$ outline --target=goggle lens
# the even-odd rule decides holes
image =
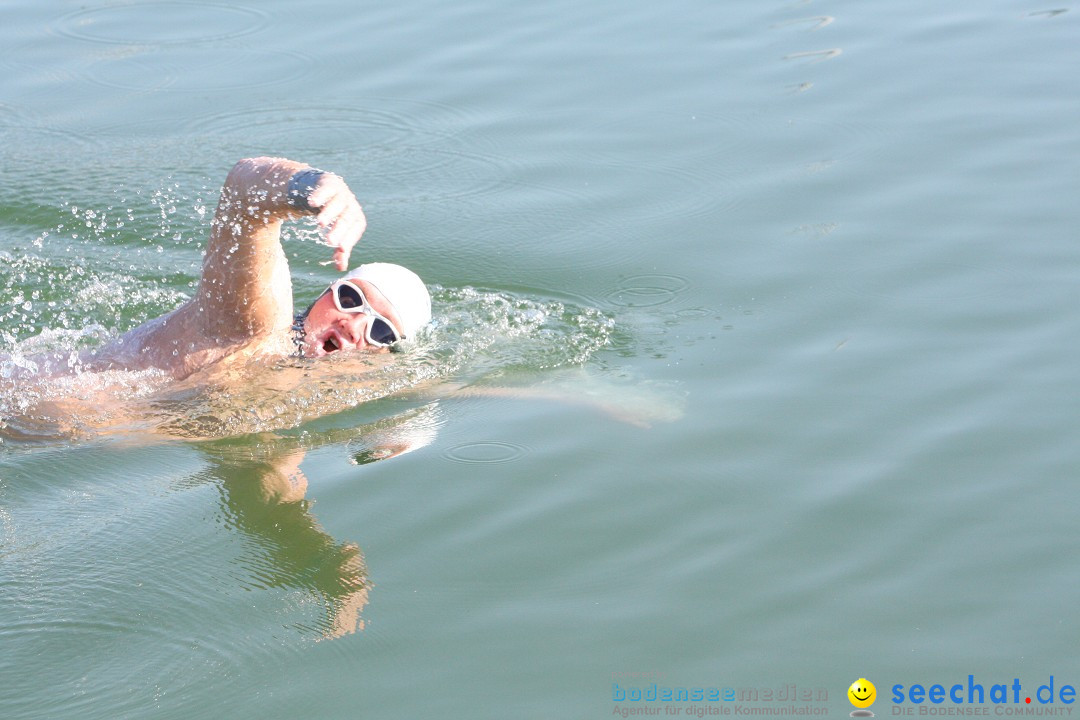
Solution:
[[[367,332],[367,338],[369,342],[378,345],[390,345],[399,340],[397,333],[394,329],[388,322],[381,318],[375,317],[369,325]]]
[[[350,284],[342,283],[335,288],[338,304],[343,311],[361,307],[366,304],[366,299],[355,287]]]

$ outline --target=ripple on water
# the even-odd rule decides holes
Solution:
[[[675,315],[680,318],[695,318],[706,317],[713,313],[708,308],[700,307],[695,307],[693,308],[686,308],[678,310]]]
[[[53,29],[60,35],[86,41],[109,44],[160,46],[181,45],[229,40],[259,31],[267,25],[268,14],[263,11],[249,6],[201,2],[183,2],[174,0],[166,2],[138,2],[79,9],[60,17],[53,25]]]
[[[783,56],[783,60],[806,60],[814,62],[831,59],[839,56],[843,53],[842,48],[837,47],[819,50],[801,51],[787,54]]]
[[[42,157],[49,158],[57,154],[68,155],[73,152],[83,152],[93,150],[101,146],[100,141],[90,133],[83,133],[34,122],[17,113],[6,115],[0,115],[0,143],[5,161],[24,160],[40,163]]]
[[[258,114],[247,110],[218,112],[196,118],[184,129],[187,134],[202,134],[226,144],[263,153],[268,147],[285,154],[293,153],[298,157],[327,157],[328,151],[335,156],[350,156],[354,153],[379,148],[408,146],[415,147],[451,138],[465,127],[464,115],[457,109],[443,104],[407,101],[391,98],[371,97],[367,106],[353,106],[267,105]]]
[[[69,86],[79,78],[81,63],[70,57],[58,57],[56,50],[47,43],[34,42],[9,46],[0,58],[0,72],[4,72],[6,78],[17,83],[17,86],[40,88],[50,86],[65,85]],[[17,89],[12,95],[18,95]]]
[[[772,28],[776,29],[785,28],[798,28],[803,30],[814,31],[825,27],[835,22],[835,18],[831,16],[822,15],[788,20],[773,24]]]
[[[474,153],[434,147],[398,147],[387,153],[367,153],[361,157],[366,174],[370,173],[370,178],[365,187],[365,195],[369,203],[385,205],[407,204],[483,198],[496,193],[504,188],[509,178],[508,165],[497,158]],[[355,158],[342,158],[342,162],[357,163]]]
[[[39,507],[24,503],[22,525],[29,531],[15,536],[6,548],[5,567],[12,579],[0,583],[0,599],[16,604],[16,621],[4,624],[0,636],[11,669],[0,692],[0,706],[25,696],[43,699],[30,689],[46,674],[57,691],[45,700],[53,705],[35,708],[37,715],[50,716],[86,709],[79,716],[104,717],[102,708],[108,708],[112,716],[134,714],[164,688],[170,692],[162,704],[181,701],[192,688],[224,682],[255,667],[280,670],[299,648],[295,642],[279,642],[272,632],[257,632],[237,624],[237,617],[247,616],[254,601],[229,566],[207,561],[229,546],[229,538],[206,521],[201,500],[213,502],[217,491],[204,480],[193,491],[169,491],[137,474],[114,483],[86,477],[117,470],[115,456],[70,451],[56,456],[55,471],[62,485],[39,493]],[[281,604],[276,592],[261,603],[271,609]]]
[[[202,92],[243,88],[257,88],[297,81],[310,73],[315,62],[311,56],[291,50],[263,50],[240,47],[216,48],[211,55],[199,47],[171,46],[151,54],[107,57],[90,66],[85,72],[89,81],[105,86],[126,90],[147,91],[164,90],[174,92]],[[221,67],[229,68],[228,72],[222,72]]]
[[[80,686],[93,687],[93,704],[105,703],[115,711],[131,702],[135,684],[167,683],[181,676],[192,677],[208,668],[227,673],[242,668],[245,659],[237,648],[203,643],[196,660],[193,654],[191,630],[226,622],[204,598],[199,608],[183,593],[167,594],[164,589],[133,581],[131,575],[107,561],[76,566],[36,553],[41,559],[33,564],[44,577],[40,581],[28,580],[9,587],[26,606],[18,619],[4,625],[1,642],[18,671],[6,675],[5,689],[0,692],[4,705],[19,695],[20,685],[28,685],[47,673],[58,687],[73,689]],[[56,709],[73,710],[82,706],[81,692],[55,694]],[[8,566],[15,574],[25,569],[23,552]],[[87,569],[110,565],[111,578]],[[64,658],[63,668],[56,667],[56,658]],[[38,713],[51,714],[39,706]],[[162,557],[158,546],[157,561]]]
[[[443,453],[443,457],[454,462],[468,464],[496,464],[512,462],[520,459],[530,450],[526,446],[513,443],[498,441],[478,441],[458,445],[450,448]]]
[[[1068,8],[1058,8],[1049,10],[1037,11],[1028,13],[1027,17],[1034,17],[1053,18],[1068,12]]]
[[[604,296],[609,302],[618,306],[627,308],[650,307],[671,303],[688,290],[691,285],[687,279],[678,275],[656,274],[642,274],[625,278]]]
[[[630,162],[625,164],[611,163],[599,168],[607,177],[613,194],[607,207],[609,211],[593,220],[596,225],[623,228],[647,223],[665,225],[670,222],[730,212],[743,204],[746,198],[742,183],[732,168],[725,169],[719,164],[711,168],[696,167],[688,163],[686,167],[654,165],[650,167]],[[579,193],[578,200],[587,200],[592,193]],[[613,184],[610,178],[618,178]]]

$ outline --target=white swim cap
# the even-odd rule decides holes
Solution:
[[[431,320],[431,304],[429,292],[420,278],[412,271],[399,265],[388,263],[368,263],[359,266],[346,274],[342,279],[358,279],[366,281],[378,289],[393,307],[402,325],[399,329],[404,339],[412,339],[418,331]]]

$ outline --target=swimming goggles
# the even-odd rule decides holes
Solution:
[[[400,340],[401,336],[390,321],[375,311],[370,305],[360,287],[347,280],[340,280],[331,285],[330,290],[334,302],[338,310],[344,313],[362,313],[372,318],[365,328],[365,337],[369,345],[383,347],[388,346]]]

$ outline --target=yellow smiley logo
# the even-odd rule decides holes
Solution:
[[[872,683],[864,678],[860,678],[851,685],[848,690],[848,697],[853,706],[857,708],[867,708],[872,705],[876,697],[876,688]]]

